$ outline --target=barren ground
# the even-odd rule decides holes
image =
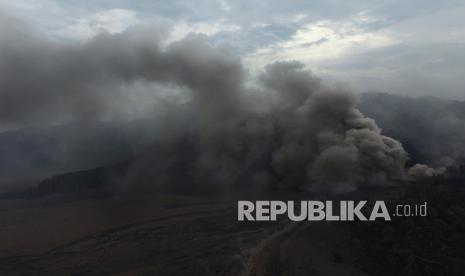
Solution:
[[[292,223],[282,220],[278,222],[238,222],[236,216],[237,199],[224,197],[206,197],[144,193],[121,196],[106,196],[93,192],[87,194],[51,196],[33,199],[0,200],[0,275],[219,275],[366,275],[352,267],[351,252],[344,232],[334,224],[324,223]]]

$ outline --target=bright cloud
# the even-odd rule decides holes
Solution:
[[[358,54],[370,50],[394,45],[399,42],[396,38],[380,31],[372,31],[364,29],[360,23],[372,22],[375,19],[369,19],[363,14],[359,14],[356,18],[346,21],[322,21],[302,26],[289,40],[281,41],[266,47],[260,48],[247,56],[246,61],[254,67],[258,68],[274,60],[298,60],[317,67],[318,63],[329,60],[340,59],[350,55]]]
[[[122,32],[131,26],[140,23],[134,11],[122,9],[112,9],[108,10],[102,11],[79,18],[69,24],[62,29],[56,31],[55,35],[70,39],[87,40],[93,37],[103,31],[113,34]]]
[[[190,33],[195,33],[204,34],[210,36],[217,34],[221,32],[233,32],[241,30],[241,26],[237,25],[225,23],[223,20],[213,22],[209,22],[189,23],[185,21],[182,21],[175,23],[172,31],[170,35],[169,41],[177,40],[185,36]]]

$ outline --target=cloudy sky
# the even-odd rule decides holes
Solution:
[[[19,18],[51,39],[64,43],[81,43],[87,41],[101,32],[118,33],[136,25],[163,25],[171,30],[168,41],[176,41],[191,32],[206,34],[211,45],[223,45],[240,57],[253,76],[267,64],[280,60],[300,60],[328,83],[341,83],[358,92],[369,91],[378,91],[417,96],[430,95],[465,100],[465,5],[464,1],[395,0],[373,1],[257,1],[203,0],[199,1],[105,0],[100,1],[0,0],[0,12]]]

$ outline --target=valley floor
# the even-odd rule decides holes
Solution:
[[[218,275],[367,275],[353,267],[353,257],[346,233],[339,227],[329,223],[291,223],[287,221],[269,222],[237,222],[237,199],[224,197],[201,197],[181,195],[137,194],[122,196],[106,196],[91,192],[80,196],[59,195],[30,199],[0,200],[0,236],[2,240],[0,248],[0,275]]]

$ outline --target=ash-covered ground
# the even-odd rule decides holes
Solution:
[[[3,239],[0,260],[1,275],[221,275],[289,275],[307,275],[311,273],[347,275],[359,271],[352,266],[351,250],[342,230],[327,223],[313,225],[294,223],[287,221],[246,223],[237,221],[236,198],[221,196],[210,197],[164,194],[133,194],[125,197],[103,195],[94,191],[76,195],[59,195],[30,199],[3,200],[1,206],[1,235]]]

